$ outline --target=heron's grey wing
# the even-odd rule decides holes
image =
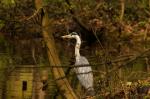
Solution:
[[[88,60],[84,57],[83,56],[80,56],[79,61],[77,61],[75,62],[75,65],[81,65],[81,67],[78,68],[78,72],[83,72],[84,74],[85,72],[87,73],[92,71],[91,66],[89,66],[89,63]],[[82,65],[83,65],[83,68]],[[87,64],[87,67],[86,67]],[[84,65],[85,65],[85,66]]]
[[[93,87],[93,75],[91,66],[86,66],[88,67],[84,66],[86,67],[81,67],[75,68],[75,72],[77,73],[77,76],[81,84],[87,89],[91,87]],[[87,59],[85,57],[81,56],[79,59],[79,61],[77,61],[76,60],[75,65],[88,65],[89,63]]]

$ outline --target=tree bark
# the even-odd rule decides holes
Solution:
[[[54,39],[52,33],[52,29],[49,28],[51,25],[53,21],[53,20],[48,18],[48,14],[43,8],[44,12],[44,15],[42,19],[42,24],[43,30],[42,34],[47,46],[48,50],[47,53],[48,51],[48,56],[50,64],[50,65],[59,66],[61,65],[58,55],[57,51],[56,50]],[[75,94],[68,81],[65,77],[65,74],[62,68],[52,68],[52,70],[55,80],[56,78],[56,83],[61,93],[62,91],[63,93],[63,94],[66,98],[67,99],[77,99],[77,96]],[[43,0],[35,0],[35,4],[37,4],[36,6],[38,10],[41,6],[42,8],[42,3],[38,4],[40,3],[37,3]],[[60,79],[61,78],[63,79]]]

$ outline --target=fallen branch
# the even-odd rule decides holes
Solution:
[[[130,64],[136,60],[143,57],[143,56],[149,52],[150,52],[150,49],[147,49],[147,50],[132,58],[127,62],[123,64],[116,67],[115,67],[109,71],[108,70],[108,74],[109,74],[116,71],[117,70],[121,68]]]

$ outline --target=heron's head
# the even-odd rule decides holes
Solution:
[[[73,32],[67,35],[61,36],[64,40],[66,38],[71,39],[75,39],[80,36],[75,32]]]

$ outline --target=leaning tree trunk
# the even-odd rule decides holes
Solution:
[[[53,22],[53,20],[48,18],[48,13],[43,9],[44,10],[44,14],[42,20],[42,24],[43,30],[42,34],[47,46],[48,50],[47,53],[48,51],[48,56],[50,64],[50,65],[59,66],[61,65],[58,55],[57,51],[56,51],[54,39],[52,33],[52,29],[50,29]],[[56,83],[60,91],[60,92],[64,92],[62,93],[66,98],[67,99],[77,99],[77,96],[75,94],[68,81],[65,77],[65,76],[64,72],[62,68],[52,68],[52,70],[55,80],[56,78]],[[36,7],[38,10],[41,6],[42,8],[42,0],[35,0]],[[61,78],[63,79],[60,79]]]

